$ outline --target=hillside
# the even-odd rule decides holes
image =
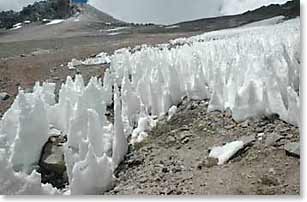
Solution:
[[[8,11],[4,11],[0,12],[0,29],[3,28],[9,29],[13,27],[15,24],[26,21],[36,22],[38,21],[42,22],[43,19],[64,19],[69,17],[75,14],[78,10],[76,6],[70,5],[70,1],[68,0],[46,0],[48,1],[43,1],[35,2],[34,4],[24,7],[20,12]]]

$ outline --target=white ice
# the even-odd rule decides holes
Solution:
[[[52,25],[59,24],[65,21],[63,20],[65,19],[56,19],[54,20],[53,20],[46,24],[47,25]]]
[[[229,159],[241,149],[242,149],[244,145],[243,141],[235,141],[233,142],[227,143],[223,146],[213,147],[210,152],[209,154],[209,158],[210,157],[218,159],[218,165],[221,165],[228,161]]]

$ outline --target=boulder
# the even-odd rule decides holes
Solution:
[[[64,159],[64,144],[67,140],[65,136],[61,135],[52,135],[54,136],[50,136],[48,140],[43,147],[42,150],[39,162],[39,167],[40,165],[39,171],[41,174],[43,183],[49,183],[58,188],[63,188],[68,181],[66,171],[66,167]]]
[[[0,95],[0,101],[4,101],[10,98],[10,95],[6,92],[1,92]]]
[[[291,156],[300,157],[300,144],[297,142],[289,142],[291,143],[287,143],[284,147],[285,150],[287,155]]]

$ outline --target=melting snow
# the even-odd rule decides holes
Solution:
[[[114,28],[106,30],[108,32],[113,32],[122,30],[131,28],[129,27],[116,27],[118,28]]]
[[[53,20],[46,24],[47,25],[53,25],[58,24],[64,22],[64,20],[62,19],[56,19],[54,20]]]
[[[170,26],[164,27],[167,29],[173,29],[181,27],[177,25],[172,25],[174,26]]]

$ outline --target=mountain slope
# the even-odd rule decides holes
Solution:
[[[223,29],[237,27],[246,24],[278,16],[284,16],[288,19],[300,16],[300,0],[292,0],[282,5],[274,4],[268,6],[264,6],[255,10],[246,12],[242,14],[236,15],[227,16],[212,18],[201,19],[192,21],[182,22],[174,25],[181,27],[179,28],[186,29],[191,31],[200,30],[205,30],[210,31],[219,29]]]

